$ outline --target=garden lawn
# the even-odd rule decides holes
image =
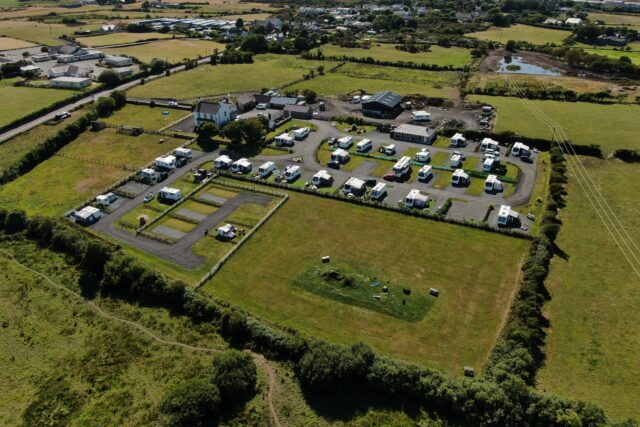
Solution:
[[[0,37],[0,51],[16,49],[27,48],[35,46],[34,44],[29,42],[13,38],[7,37]]]
[[[573,144],[586,145],[600,145],[605,155],[618,148],[640,149],[640,141],[637,136],[640,132],[640,106],[619,104],[605,105],[590,103],[575,103],[555,101],[537,101],[529,101],[544,112],[562,127]],[[480,100],[497,108],[497,117],[496,132],[512,131],[524,136],[551,140],[552,130],[536,116],[528,110],[522,100],[516,98],[477,96],[470,96],[470,100]]]
[[[551,298],[546,307],[546,314],[550,321],[550,327],[546,342],[546,360],[538,376],[538,388],[562,396],[590,401],[602,406],[615,421],[631,418],[640,419],[640,407],[636,398],[640,393],[640,384],[634,374],[640,364],[640,289],[638,285],[640,278],[636,276],[592,207],[588,198],[574,179],[569,177],[567,206],[560,214],[563,225],[557,240],[558,247],[567,257],[554,256],[547,285]],[[638,214],[638,193],[634,183],[640,180],[640,167],[636,164],[626,164],[616,160],[601,160],[590,158],[581,158],[596,184],[636,245],[640,240],[640,218]]]
[[[188,111],[161,107],[152,108],[148,106],[129,104],[128,103],[125,107],[115,113],[104,121],[111,124],[118,125],[124,125],[141,127],[146,130],[155,131],[177,120],[190,114]],[[161,114],[166,111],[170,114],[165,115]]]
[[[161,59],[173,64],[179,63],[184,59],[195,59],[206,56],[212,55],[216,50],[223,51],[225,47],[223,44],[214,41],[194,39],[185,39],[181,38],[166,40],[156,41],[140,45],[132,46],[109,48],[103,49],[105,54],[114,55],[125,55],[134,57],[144,63],[149,63],[154,59]],[[166,79],[158,80],[166,84]]]
[[[492,27],[484,31],[466,34],[467,37],[474,37],[483,40],[505,43],[509,40],[522,41],[537,45],[543,45],[548,43],[561,44],[563,40],[571,35],[571,31],[562,30],[548,29],[520,24],[516,24],[506,28]]]
[[[11,86],[17,79],[0,80],[0,99],[7,100],[11,100],[11,102],[4,102],[0,103],[0,127],[10,124],[11,122],[48,106],[56,102],[63,100],[72,96],[79,92],[69,90],[42,88],[20,87]]]
[[[460,74],[456,72],[440,72],[418,70],[395,67],[375,66],[367,64],[348,63],[333,72],[327,72],[322,76],[294,84],[288,89],[311,89],[321,94],[328,95],[342,95],[360,89],[364,90],[369,93],[373,93],[386,90],[392,90],[400,94],[425,94],[436,97],[451,98],[456,94],[455,86]]]
[[[304,61],[293,56],[279,55],[259,55],[254,58],[254,64],[207,65],[201,66],[195,69],[175,74],[169,77],[157,80],[135,88],[128,92],[129,96],[186,99],[194,99],[198,97],[209,96],[234,92],[241,92],[282,86],[287,83],[300,78],[305,74],[321,65],[328,69],[334,64],[326,61]]]
[[[165,34],[157,32],[145,33],[133,33],[119,32],[121,33],[116,33],[94,36],[77,38],[76,41],[90,47],[97,47],[121,44],[133,43],[143,41],[154,39],[165,39],[177,37],[182,37],[179,35],[169,34]]]
[[[303,330],[312,335],[347,344],[362,341],[389,355],[461,374],[463,365],[470,365],[480,372],[493,345],[515,289],[518,267],[527,246],[526,241],[456,225],[436,222],[298,193],[290,193],[289,200],[225,265],[210,282],[205,284],[203,291],[284,325]],[[440,294],[421,321],[410,323],[370,310],[329,299],[299,288],[292,283],[294,277],[320,261],[326,255],[341,265],[356,265],[393,283],[423,294],[431,287],[439,288]],[[489,247],[501,254],[501,263],[488,264],[482,254]],[[403,237],[392,241],[393,251],[389,251],[393,235]],[[464,251],[464,268],[459,264]]]
[[[125,164],[128,168],[137,168],[146,165],[156,157],[180,145],[184,141],[165,137],[163,144],[158,142],[161,137],[157,135],[143,135],[136,137],[118,134],[112,129],[106,129],[98,133],[87,131],[74,141],[62,149],[59,154],[42,163],[31,171],[6,185],[0,189],[0,205],[15,208],[24,209],[28,214],[61,215],[85,200],[94,196],[115,182],[132,173],[129,169],[124,169]]]
[[[471,59],[470,50],[464,48],[454,47],[447,48],[435,45],[432,45],[429,52],[412,53],[397,49],[395,44],[373,44],[370,49],[360,48],[348,48],[330,44],[325,44],[320,49],[326,57],[333,56],[341,57],[344,56],[358,58],[372,58],[376,60],[388,62],[412,62],[418,64],[425,64],[441,66],[450,66],[458,68],[464,67]]]

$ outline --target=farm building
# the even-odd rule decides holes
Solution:
[[[396,117],[402,110],[401,106],[402,96],[396,93],[388,91],[384,91],[373,95],[365,101],[362,102],[362,112],[364,116],[379,117]]]
[[[330,174],[325,170],[319,170],[312,178],[312,184],[316,186],[317,187],[328,186],[332,185],[333,181],[333,178],[331,174]]]
[[[313,110],[310,106],[302,105],[285,105],[283,111],[289,116],[295,119],[300,119],[307,120],[311,119],[313,114]]]
[[[254,108],[256,104],[255,97],[252,95],[239,95],[236,99],[236,106],[239,112],[245,112],[249,111]]]
[[[358,196],[363,194],[365,190],[365,181],[355,177],[350,177],[345,183],[342,190],[346,194],[352,194]]]
[[[485,181],[484,188],[485,192],[499,192],[503,190],[503,186],[502,182],[498,179],[496,175],[489,175]]]
[[[451,181],[452,185],[457,186],[463,186],[467,185],[470,181],[470,176],[466,173],[465,173],[463,169],[456,169],[453,174],[452,177]]]
[[[504,226],[517,225],[519,222],[519,215],[517,211],[512,210],[510,206],[506,205],[501,205],[498,213],[497,220],[497,225]]]
[[[89,78],[81,77],[68,77],[64,76],[62,77],[58,77],[50,80],[49,84],[52,88],[75,89],[80,89],[85,88],[91,85],[91,81]]]
[[[436,133],[434,129],[420,126],[405,124],[401,124],[391,132],[391,138],[402,141],[426,144],[430,144],[436,139]]]
[[[229,156],[225,155],[221,155],[214,160],[214,167],[217,169],[227,169],[232,165],[233,161]]]
[[[90,225],[98,221],[102,216],[102,212],[97,208],[91,206],[87,206],[76,212],[72,215],[75,217],[76,223],[83,225]]]
[[[121,67],[130,66],[134,63],[133,62],[132,58],[123,56],[116,56],[108,55],[104,57],[103,61],[107,64],[116,67]]]
[[[334,150],[331,155],[331,160],[335,162],[341,163],[343,164],[348,162],[350,158],[349,154],[346,150],[339,148],[335,150]]]
[[[429,196],[423,194],[417,189],[412,189],[407,195],[404,202],[405,206],[409,208],[424,208],[428,206],[429,200]]]
[[[255,95],[255,100],[256,104],[264,104],[270,108],[283,110],[287,105],[296,105],[298,101],[296,97],[276,96],[263,94]]]
[[[219,129],[234,119],[236,111],[236,105],[226,102],[222,102],[200,101],[197,105],[193,113],[196,127],[201,123],[206,121],[215,123],[215,124]]]

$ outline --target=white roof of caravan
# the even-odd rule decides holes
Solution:
[[[394,169],[399,168],[397,169],[401,169],[407,166],[411,162],[411,158],[407,156],[403,156],[395,163],[394,168]]]
[[[192,153],[192,151],[191,149],[183,148],[177,148],[173,151],[176,153],[183,153],[185,154]]]
[[[150,168],[146,168],[141,171],[146,174],[153,175],[155,174],[155,170]]]
[[[232,160],[229,156],[225,155],[222,155],[215,159],[216,162],[231,163],[232,161]]]
[[[160,157],[155,160],[157,160],[169,163],[174,162],[176,161],[176,157],[172,155],[168,155],[164,157]]]
[[[453,172],[453,176],[464,177],[462,178],[467,178],[470,176],[462,169],[457,169]]]
[[[453,135],[452,139],[462,139],[464,140],[465,138],[462,133],[457,133]]]
[[[416,111],[411,114],[414,116],[430,116],[431,114],[425,111],[421,110],[420,111]]]
[[[310,132],[310,128],[306,127],[302,127],[302,128],[295,129],[293,132],[298,134]]]
[[[386,188],[386,183],[380,182],[373,187],[372,191],[375,192],[380,192]]]
[[[163,193],[174,194],[179,194],[180,192],[180,190],[175,188],[168,187],[164,187],[159,191]]]
[[[513,146],[513,148],[518,148],[522,149],[529,150],[529,146],[528,146],[521,142],[515,142]]]
[[[371,141],[370,139],[363,139],[356,144],[358,146],[363,146],[372,142]]]
[[[285,139],[290,140],[294,138],[286,132],[277,136],[276,139]]]
[[[225,234],[233,231],[234,230],[234,226],[231,224],[228,223],[218,228],[217,230]]]
[[[99,209],[91,206],[86,206],[80,210],[75,213],[75,216],[82,219],[86,219],[98,212],[100,211]]]
[[[332,178],[332,175],[327,172],[326,170],[320,170],[312,177],[314,178],[328,180]]]
[[[337,140],[340,142],[349,142],[353,140],[353,137],[349,136],[345,136]]]
[[[499,211],[498,216],[503,217],[510,216],[514,218],[518,218],[519,216],[518,212],[511,209],[511,206],[507,205],[501,205]]]
[[[429,172],[434,168],[430,165],[423,165],[420,170],[419,173],[422,173]]]
[[[290,173],[301,170],[300,169],[300,166],[298,165],[289,165],[285,167],[285,173]]]
[[[332,155],[343,157],[348,157],[349,155],[349,154],[346,150],[338,148],[332,152]]]
[[[460,161],[462,158],[460,154],[454,154],[451,156],[451,160],[454,161]]]
[[[486,180],[487,183],[491,183],[500,182],[496,175],[488,175],[487,179]]]
[[[481,143],[484,144],[494,145],[498,145],[500,144],[496,141],[488,137],[485,137],[482,141]]]
[[[352,188],[363,188],[365,185],[365,181],[355,177],[351,177],[346,181],[345,185],[349,185]]]
[[[265,170],[271,167],[275,166],[275,163],[271,161],[267,161],[258,168],[261,170]]]
[[[419,200],[428,200],[430,196],[422,194],[419,189],[413,189],[407,194],[406,198],[410,199]]]
[[[252,164],[245,158],[241,158],[233,163],[241,166],[249,166]]]

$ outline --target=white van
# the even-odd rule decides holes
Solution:
[[[175,157],[180,158],[192,159],[193,154],[192,150],[185,148],[176,148],[173,153]]]
[[[284,171],[284,175],[285,179],[289,182],[295,181],[297,179],[301,176],[300,171],[300,166],[296,165],[291,165],[286,167]]]
[[[418,179],[423,181],[427,181],[428,180],[433,176],[432,169],[433,169],[431,165],[425,165],[419,170],[418,175]]]
[[[363,139],[356,144],[356,148],[358,152],[365,152],[369,151],[372,147],[372,141],[368,139]]]
[[[500,152],[499,144],[498,142],[487,137],[483,139],[481,143],[480,150],[483,152],[489,149]]]
[[[359,104],[361,101],[361,96],[357,96],[357,95],[353,97],[352,96],[351,103],[354,104]]]
[[[306,138],[310,133],[311,129],[307,127],[303,127],[293,131],[294,137],[297,140],[302,140]]]
[[[431,121],[431,114],[425,111],[415,111],[411,113],[411,120],[417,122]]]
[[[176,157],[172,155],[169,155],[165,157],[160,157],[156,158],[154,163],[157,168],[164,169],[175,169],[177,164],[176,161]]]
[[[430,160],[430,153],[427,149],[423,148],[419,152],[415,154],[414,159],[418,162],[424,163],[428,163]]]
[[[396,146],[393,144],[388,144],[380,147],[379,151],[383,154],[389,156],[393,156],[396,152]]]
[[[158,196],[158,198],[161,199],[173,201],[177,201],[181,199],[181,191],[178,189],[168,187],[164,187],[159,191]]]
[[[276,166],[274,162],[268,161],[261,165],[258,169],[258,174],[260,178],[265,178],[271,174],[276,168]]]

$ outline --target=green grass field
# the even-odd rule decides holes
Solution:
[[[74,95],[78,91],[55,89],[23,87],[15,87],[11,85],[18,79],[8,79],[0,81],[0,98],[7,100],[11,100],[11,102],[5,102],[0,104],[0,126],[4,126],[18,119],[48,106],[55,102],[61,101]]]
[[[13,38],[7,37],[0,37],[0,51],[25,48],[36,46],[34,44],[29,42]]]
[[[161,137],[157,135],[143,135],[136,137],[118,134],[112,129],[106,129],[98,133],[87,132],[61,150],[57,155],[42,163],[31,171],[0,189],[0,205],[24,209],[28,214],[61,215],[84,200],[93,196],[115,182],[130,174],[129,170],[121,168],[122,164],[132,167],[141,167],[160,155],[182,144],[185,141],[164,137],[164,143],[159,143]]]
[[[557,240],[558,247],[566,254],[566,258],[559,256],[554,257],[550,276],[546,283],[552,298],[545,309],[551,324],[546,342],[546,362],[538,377],[538,388],[564,396],[591,401],[604,407],[608,414],[618,420],[633,417],[640,420],[640,409],[636,398],[640,393],[640,384],[632,374],[640,363],[640,291],[636,276],[590,204],[589,198],[571,176],[568,187],[568,207],[559,214],[564,225]],[[640,177],[640,169],[637,164],[627,164],[614,160],[599,160],[591,158],[581,158],[596,184],[636,244],[640,241],[640,218],[637,214],[638,206],[637,192],[633,182]]]
[[[80,37],[76,39],[76,41],[90,47],[96,47],[113,45],[131,43],[153,39],[167,39],[177,37],[182,37],[171,34],[165,34],[156,32],[148,33],[129,33],[123,32],[121,33],[117,33],[86,37]]]
[[[35,21],[21,20],[2,20],[0,23],[0,35],[22,40],[38,44],[53,46],[58,46],[64,44],[59,38],[64,35],[72,35],[75,31],[89,29],[96,29],[100,26],[96,24],[80,26],[68,26],[63,24],[53,23],[43,23]]]
[[[525,241],[448,224],[429,221],[331,200],[291,193],[288,201],[229,261],[203,290],[277,322],[332,341],[350,343],[361,340],[390,355],[461,374],[462,365],[470,365],[480,370],[494,342],[515,288],[517,271],[526,246]],[[400,283],[419,293],[426,293],[429,287],[439,288],[441,293],[422,321],[410,323],[366,309],[335,301],[301,289],[290,281],[326,255],[343,265],[355,265],[394,283]],[[501,263],[488,265],[480,254],[488,247],[501,254]]]
[[[626,51],[618,49],[608,46],[595,46],[579,43],[575,46],[581,48],[590,54],[594,54],[601,55],[614,59],[618,59],[623,56],[628,57],[633,64],[640,65],[640,50],[637,46],[634,50],[630,51]]]
[[[574,103],[554,101],[529,101],[545,113],[561,126],[574,144],[587,145],[593,144],[600,145],[605,154],[619,148],[639,149],[640,145],[637,135],[640,130],[640,123],[637,119],[640,114],[640,106],[616,104],[612,105],[604,105],[592,103]],[[498,111],[496,132],[513,131],[524,136],[551,139],[552,131],[547,125],[531,113],[520,99],[503,97],[470,96],[469,99],[479,101],[493,105]]]
[[[485,31],[477,32],[466,34],[466,36],[491,41],[505,43],[509,40],[520,41],[524,41],[532,44],[543,45],[548,43],[561,44],[563,40],[571,35],[570,31],[547,29],[520,24],[516,24],[506,28],[492,27]]]
[[[118,125],[138,126],[151,131],[156,131],[165,126],[177,120],[190,114],[189,111],[159,107],[151,108],[148,106],[129,104],[122,109],[116,112],[104,121],[111,124]],[[166,112],[170,113],[166,115],[161,113]]]
[[[212,55],[215,50],[223,51],[225,46],[223,44],[208,40],[190,39],[168,39],[140,45],[123,47],[109,48],[103,49],[105,54],[116,55],[125,55],[133,57],[145,63],[149,63],[154,59],[162,59],[174,64],[180,62],[184,59],[195,59],[201,56],[205,56]]]
[[[598,21],[602,21],[608,26],[621,26],[640,27],[640,15],[633,15],[600,13],[596,13],[588,12],[588,19],[592,22]]]
[[[374,44],[370,49],[358,48],[347,48],[336,45],[326,44],[320,48],[325,56],[343,56],[359,58],[366,58],[371,57],[377,60],[395,62],[413,62],[419,64],[429,64],[443,66],[463,67],[472,60],[468,49],[455,47],[446,48],[435,45],[431,47],[429,52],[411,53],[397,49],[394,44]]]
[[[292,56],[276,55],[259,55],[254,58],[254,64],[209,65],[201,66],[195,69],[175,74],[167,78],[160,79],[132,89],[128,94],[138,97],[172,97],[178,99],[191,99],[202,96],[256,90],[266,87],[268,88],[279,87],[286,83],[300,78],[311,70],[323,64],[327,69],[334,65],[330,62],[310,61],[302,60]]]
[[[439,72],[417,70],[394,67],[376,66],[365,64],[347,63],[336,71],[327,73],[323,76],[301,82],[289,87],[297,90],[310,89],[325,95],[342,95],[358,89],[371,93],[387,90],[392,90],[400,94],[423,94],[438,97],[449,98],[454,96],[459,73],[455,72]]]

